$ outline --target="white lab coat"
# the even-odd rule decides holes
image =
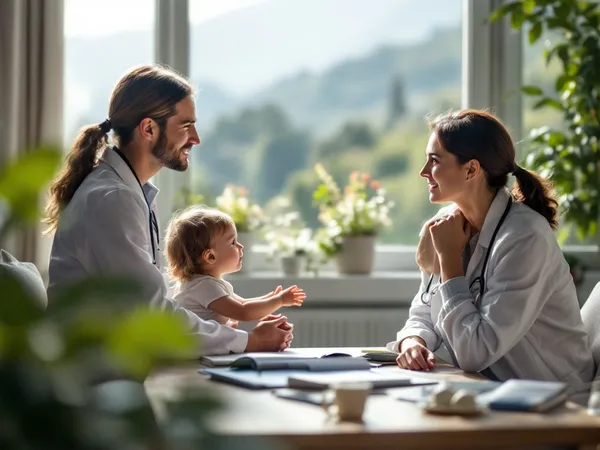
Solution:
[[[150,183],[145,183],[143,192],[133,173],[123,159],[113,149],[107,149],[98,166],[86,178],[62,213],[54,239],[50,258],[48,295],[51,302],[55,291],[73,281],[90,275],[103,274],[128,275],[140,281],[145,289],[145,295],[150,306],[176,314],[182,318],[191,332],[198,337],[200,353],[208,355],[244,352],[248,338],[247,332],[222,325],[214,321],[205,321],[181,307],[167,296],[167,288],[159,266],[153,264],[149,222],[149,210],[144,195],[155,210],[158,189]],[[156,260],[160,265],[160,257],[157,253]]]
[[[491,205],[480,233],[471,242],[472,253],[467,266],[466,275],[449,280],[440,285],[437,276],[432,286],[429,305],[423,303],[421,297],[430,275],[423,272],[421,286],[411,305],[408,321],[388,348],[398,351],[398,342],[409,336],[419,336],[426,342],[427,348],[434,351],[444,343],[455,363],[466,372],[478,372],[489,368],[495,377],[502,381],[512,378],[565,381],[575,390],[583,389],[594,377],[594,364],[587,336],[582,323],[575,287],[567,264],[550,226],[545,218],[524,204],[513,201],[511,208],[493,243],[486,271],[483,297],[479,299],[479,282],[470,287],[473,280],[479,276],[495,229],[506,207],[510,193],[505,189],[501,189]]]

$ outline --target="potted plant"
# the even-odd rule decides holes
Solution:
[[[559,130],[546,127],[532,131],[530,138],[532,149],[525,164],[550,176],[559,194],[559,202],[564,210],[565,230],[560,237],[562,241],[573,227],[582,241],[587,237],[597,238],[600,201],[600,9],[598,2],[569,0],[511,1],[498,9],[491,17],[492,21],[508,15],[514,28],[529,27],[528,36],[530,45],[538,41],[544,32],[550,32],[557,39],[545,49],[546,65],[558,60],[560,67],[554,85],[554,92],[546,93],[538,86],[523,86],[523,92],[539,98],[534,108],[554,108],[564,115],[564,128]]]
[[[282,271],[285,276],[295,277],[299,276],[311,261],[315,250],[316,244],[313,240],[313,231],[309,228],[301,221],[299,213],[294,211],[279,215],[274,218],[265,234],[265,239],[268,243],[270,258],[276,258],[280,261]]]
[[[221,195],[216,198],[216,208],[231,216],[236,226],[238,235],[238,240],[244,247],[244,262],[241,271],[247,273],[252,271],[252,247],[255,240],[255,235],[258,230],[263,224],[263,211],[259,205],[250,201],[248,197],[248,190],[244,187],[232,185],[227,185]]]
[[[349,182],[342,192],[331,176],[326,170],[322,164],[316,164],[315,169],[321,183],[314,193],[313,198],[320,209],[319,219],[324,226],[318,235],[319,247],[329,256],[335,256],[339,272],[345,274],[368,274],[372,272],[374,257],[376,236],[383,227],[391,225],[389,213],[393,203],[386,198],[386,193],[377,180],[372,180],[369,174],[356,171],[352,172],[349,177]]]

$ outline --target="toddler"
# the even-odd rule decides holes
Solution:
[[[192,206],[176,214],[169,222],[166,233],[166,254],[170,276],[177,282],[174,298],[184,307],[206,320],[214,320],[220,323],[236,327],[238,321],[258,320],[284,306],[301,306],[305,298],[305,292],[296,286],[292,286],[284,290],[279,286],[272,292],[259,298],[245,299],[235,294],[232,285],[222,278],[226,274],[233,273],[241,269],[243,261],[243,247],[237,240],[237,231],[232,219],[226,214],[218,210],[201,206]]]

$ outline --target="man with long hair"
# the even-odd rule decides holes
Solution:
[[[195,107],[192,87],[187,80],[167,67],[147,65],[132,69],[119,80],[111,95],[108,117],[103,123],[82,128],[66,158],[66,165],[51,185],[45,220],[49,232],[55,231],[50,261],[48,295],[51,300],[56,291],[72,282],[90,275],[129,275],[144,287],[144,298],[150,306],[180,315],[202,343],[202,353],[209,354],[250,351],[275,351],[287,348],[292,340],[292,330],[285,317],[270,316],[264,319],[251,331],[247,332],[210,321],[205,321],[181,307],[167,297],[167,287],[160,269],[159,236],[155,202],[158,189],[148,181],[163,167],[184,172],[188,167],[190,150],[201,142],[195,127]],[[114,147],[109,144],[108,133],[113,130]]]

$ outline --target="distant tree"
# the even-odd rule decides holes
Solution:
[[[357,148],[366,149],[372,148],[377,142],[377,135],[367,122],[348,122],[335,134],[330,138],[325,140],[319,144],[316,149],[317,159],[319,160],[343,156],[348,150]]]
[[[242,185],[251,184],[254,192],[262,190],[263,177],[256,179],[252,175],[257,172],[250,169],[257,165],[257,159],[261,158],[260,150],[263,146],[262,141],[269,143],[283,139],[291,133],[295,133],[285,113],[280,107],[273,105],[266,105],[256,108],[246,108],[233,115],[218,118],[212,131],[202,137],[202,143],[200,149],[193,153],[198,164],[202,169],[211,192],[220,192],[226,184],[231,182]],[[295,160],[291,158],[286,170],[293,166]],[[273,158],[273,150],[268,150],[270,155],[268,159]],[[274,164],[267,162],[270,169],[274,169]],[[306,158],[307,149],[303,154]],[[268,188],[267,193],[273,190]],[[259,164],[263,164],[262,159]]]
[[[398,176],[405,174],[408,170],[410,165],[410,161],[408,155],[400,151],[392,152],[386,152],[379,156],[375,164],[375,176],[379,178]]]
[[[291,129],[290,122],[282,109],[275,105],[264,105],[258,108],[247,108],[243,109],[232,116],[225,116],[218,119],[213,130],[209,134],[211,140],[219,141],[239,142],[246,144],[254,140],[259,136],[265,134],[276,134],[280,132],[285,133]]]
[[[265,141],[258,151],[258,156],[257,174],[252,184],[255,188],[257,195],[257,200],[263,203],[280,193],[290,175],[295,172],[306,168],[310,144],[310,138],[307,133],[290,131],[286,133],[279,133]]]
[[[390,128],[407,113],[406,96],[403,78],[396,74],[392,79],[390,86],[388,113],[388,120],[387,127]]]
[[[288,178],[285,190],[292,202],[292,206],[299,212],[303,221],[310,227],[315,229],[321,225],[318,219],[318,209],[313,206],[313,193],[320,183],[313,168],[296,172]]]
[[[213,142],[209,136],[203,142],[199,148],[192,152],[194,161],[191,167],[194,171],[198,170],[201,173],[196,177],[202,179],[204,185],[212,192],[221,192],[225,185],[230,182],[234,182],[238,184],[245,184],[244,176],[245,172],[244,168],[246,164],[243,157],[246,152],[246,146],[240,142],[230,141],[220,138],[216,138]]]

